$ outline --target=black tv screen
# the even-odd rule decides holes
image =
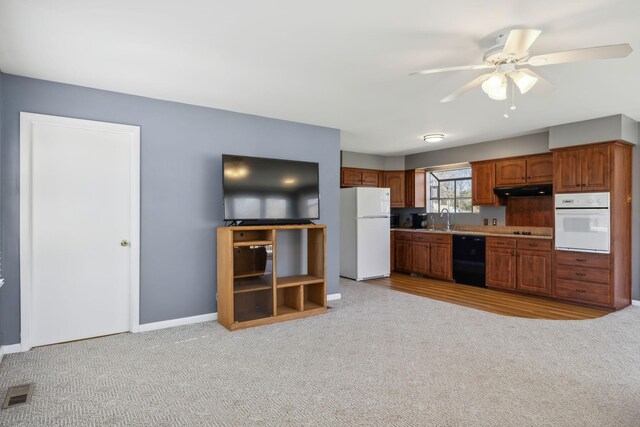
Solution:
[[[222,155],[224,206],[224,221],[238,221],[242,220],[265,221],[307,220],[319,219],[319,163],[232,155]]]

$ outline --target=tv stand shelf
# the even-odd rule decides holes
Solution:
[[[277,288],[282,288],[294,286],[305,285],[320,283],[324,283],[324,278],[310,275],[298,275],[294,276],[281,277],[277,279],[276,284]]]
[[[234,247],[259,246],[263,246],[272,245],[273,243],[272,241],[266,240],[252,240],[250,241],[238,241],[233,243]]]
[[[220,227],[217,230],[218,322],[231,331],[244,328],[310,316],[326,312],[326,226],[311,224],[297,224],[295,225],[267,225]],[[276,271],[276,253],[280,252],[281,258],[287,249],[278,249],[275,241],[279,230],[299,230],[307,234],[307,273],[303,274],[278,277]]]

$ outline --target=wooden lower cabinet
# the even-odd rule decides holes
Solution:
[[[396,238],[395,245],[394,262],[395,260],[394,270],[399,272],[410,273],[412,268],[412,245],[411,241],[403,240]]]
[[[555,297],[588,304],[614,308],[614,289],[612,285],[612,276],[610,266],[611,259],[609,254],[599,254],[565,251],[556,251],[555,260],[555,285],[553,293]]]
[[[523,239],[492,237],[488,237],[486,255],[486,283],[488,287],[515,290],[527,293],[533,293],[543,295],[550,295],[552,291],[551,256],[551,240]]]
[[[423,275],[430,275],[430,244],[423,242],[411,242],[411,272]]]
[[[451,244],[430,243],[429,260],[429,276],[448,280],[452,280],[452,258],[451,251],[452,247]]]
[[[393,270],[398,272],[411,273],[447,280],[452,280],[452,244],[451,235],[441,234],[432,234],[421,232],[408,232],[396,231],[391,239],[395,241],[393,258],[394,262],[393,266]]]
[[[515,250],[513,249],[494,247],[487,247],[486,252],[486,283],[487,287],[501,288],[506,289],[516,289],[516,272],[517,268],[516,263]]]
[[[517,250],[517,284],[516,288],[521,291],[545,295],[551,295],[551,251]]]

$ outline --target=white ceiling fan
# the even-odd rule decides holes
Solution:
[[[507,38],[503,33],[496,38],[497,44],[488,50],[483,58],[483,64],[430,69],[415,72],[411,75],[422,74],[429,74],[442,72],[463,70],[494,69],[492,72],[481,75],[458,89],[440,101],[449,103],[466,92],[478,86],[482,86],[482,90],[493,100],[505,100],[507,96],[507,87],[510,80],[519,90],[521,94],[527,93],[538,81],[545,81],[539,75],[524,66],[528,65],[534,67],[557,64],[601,59],[622,58],[628,56],[632,51],[630,44],[622,44],[594,47],[530,56],[529,49],[542,31],[534,29],[514,29],[509,32]]]

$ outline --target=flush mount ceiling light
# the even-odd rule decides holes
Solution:
[[[282,182],[285,185],[292,185],[296,183],[297,181],[298,180],[292,177],[287,177],[283,179]]]
[[[428,134],[423,136],[423,140],[430,143],[435,142],[439,142],[443,140],[444,138],[444,134],[439,133],[435,133],[433,134]]]

